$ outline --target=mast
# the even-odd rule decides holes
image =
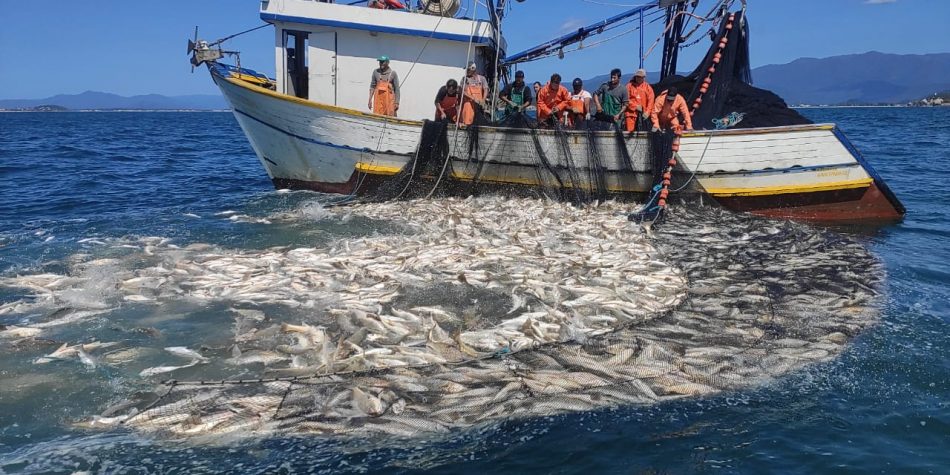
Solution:
[[[495,48],[491,66],[492,70],[492,78],[493,86],[491,96],[489,113],[491,122],[495,120],[495,112],[500,95],[501,61],[500,41],[501,37],[501,23],[504,11],[504,0],[499,0],[496,8],[494,0],[488,0],[488,11],[495,35]]]
[[[682,40],[682,36],[685,18],[685,13],[688,6],[686,0],[660,0],[660,7],[667,7],[666,23],[669,27],[664,36],[663,54],[660,75],[660,82],[668,77],[676,74],[679,46]]]

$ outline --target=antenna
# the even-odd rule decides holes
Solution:
[[[198,27],[196,24],[194,35],[194,40],[188,40],[187,54],[191,56],[194,50],[195,50],[196,44],[198,40]],[[196,65],[192,64],[191,69],[191,73],[195,72],[194,71],[195,66]]]

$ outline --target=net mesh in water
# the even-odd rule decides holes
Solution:
[[[444,363],[414,365],[250,381],[168,382],[157,398],[126,420],[125,425],[139,430],[174,436],[216,437],[298,433],[414,436],[439,433],[501,419],[539,416],[659,402],[738,389],[759,383],[812,363],[829,360],[842,351],[849,340],[876,319],[876,286],[880,281],[880,265],[858,242],[834,234],[793,226],[743,223],[741,230],[735,217],[724,213],[714,216],[723,226],[695,226],[710,219],[688,210],[676,210],[664,233],[672,238],[661,249],[667,257],[682,264],[690,283],[687,299],[673,310],[592,336],[579,335],[561,341],[507,348],[477,357],[468,356],[460,345],[456,357]]]

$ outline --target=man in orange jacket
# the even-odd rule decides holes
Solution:
[[[689,110],[683,97],[679,95],[676,87],[671,87],[666,91],[662,92],[656,99],[655,105],[651,117],[653,127],[652,131],[657,133],[661,128],[666,129],[683,130],[683,126],[680,121],[681,116],[686,131],[693,129]]]
[[[554,121],[560,120],[560,115],[570,108],[571,100],[571,96],[567,89],[561,85],[561,76],[556,73],[552,75],[548,84],[540,89],[537,100],[537,108],[538,124],[544,124],[553,116]]]
[[[646,71],[640,68],[631,79],[627,86],[629,100],[627,108],[625,112],[625,130],[629,132],[636,130],[645,130],[652,114],[654,106],[655,97],[653,89],[646,80]]]

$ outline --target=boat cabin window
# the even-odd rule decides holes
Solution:
[[[309,97],[308,90],[308,66],[307,53],[308,49],[307,44],[309,33],[297,31],[284,31],[284,47],[286,58],[286,75],[285,80],[286,94],[305,99]]]

